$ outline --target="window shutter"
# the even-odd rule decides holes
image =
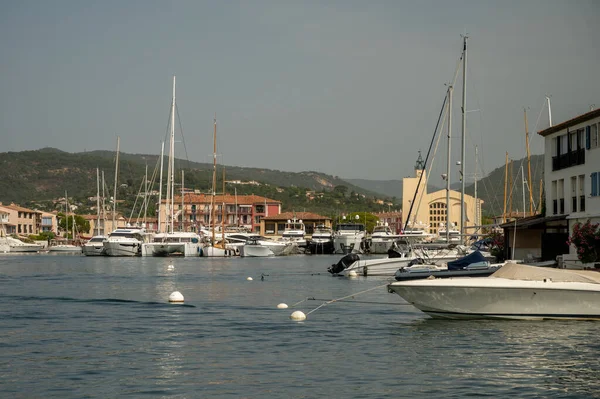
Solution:
[[[591,126],[587,125],[589,126],[586,126],[586,149],[588,149],[588,151],[591,147]]]
[[[598,190],[597,182],[598,182],[597,176],[597,172],[595,172],[591,174],[591,196],[597,196],[598,194],[597,190]]]

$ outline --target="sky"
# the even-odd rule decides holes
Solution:
[[[468,34],[467,80],[466,170],[474,172],[474,147],[478,148],[479,175],[504,165],[505,151],[515,160],[525,156],[524,108],[527,112],[532,154],[543,153],[543,140],[534,132],[549,127],[545,96],[549,94],[554,125],[600,106],[600,44],[600,2],[592,0],[551,0],[295,1],[229,0],[217,1],[119,0],[91,1],[0,0],[0,152],[32,150],[50,146],[69,152],[115,148],[117,135],[121,138],[121,152],[158,154],[168,128],[173,75],[177,75],[176,100],[178,111],[176,156],[194,161],[212,162],[213,118],[216,112],[219,164],[292,171],[316,171],[346,178],[379,180],[398,179],[412,174],[418,150],[427,151],[448,86],[453,79],[462,48],[462,35]],[[453,166],[460,156],[462,76],[460,72],[454,86],[452,134]],[[434,185],[445,169],[446,138],[439,143],[431,174]]]

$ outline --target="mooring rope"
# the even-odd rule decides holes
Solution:
[[[307,316],[319,309],[329,304],[336,302],[341,301],[348,298],[360,295],[362,294],[388,285],[388,283],[381,285],[364,290],[354,294],[349,295],[339,298],[330,300],[320,305],[316,308],[306,314]],[[305,299],[308,300],[309,298]]]

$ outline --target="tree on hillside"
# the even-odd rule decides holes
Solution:
[[[347,193],[348,189],[348,187],[344,185],[337,185],[333,190],[334,195],[338,196],[339,197],[345,197]]]

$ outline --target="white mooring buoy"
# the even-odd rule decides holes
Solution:
[[[247,277],[248,282],[249,281],[252,281],[254,279],[251,277]]]
[[[169,302],[174,303],[183,303],[184,301],[184,296],[178,291],[174,291],[176,292],[171,293],[169,297]]]
[[[354,270],[350,270],[352,271],[348,272],[348,277],[357,277],[357,272]]]
[[[288,307],[288,305],[284,303],[281,303],[277,305],[277,308],[280,309],[287,309]]]
[[[297,310],[299,311],[294,311],[290,316],[291,319],[297,321],[301,321],[306,319],[306,315],[301,311]]]
[[[175,267],[173,266],[175,265],[169,264],[167,267],[168,270],[174,270]]]

